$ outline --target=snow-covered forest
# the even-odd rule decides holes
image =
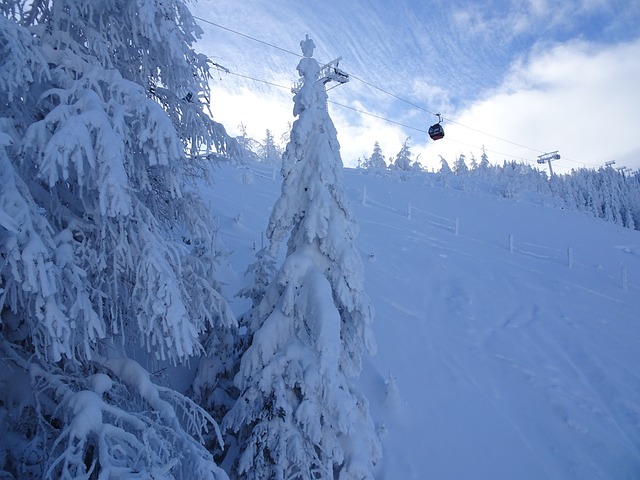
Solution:
[[[442,160],[439,172],[425,171],[412,155],[409,138],[388,158],[376,143],[357,169],[344,169],[337,132],[328,112],[324,73],[314,56],[313,38],[302,39],[292,106],[295,119],[285,139],[231,137],[215,118],[216,99],[210,97],[211,63],[196,47],[202,32],[183,0],[5,0],[0,6],[0,422],[0,478],[288,479],[469,478],[474,471],[509,478],[634,478],[640,470],[638,353],[640,174],[605,168],[552,176],[522,163],[473,156]],[[510,452],[510,458],[476,462],[490,441]],[[547,221],[557,226],[546,239],[519,240]],[[469,456],[453,450],[461,437],[473,439]],[[543,422],[544,433],[534,429],[535,419],[513,413],[521,407]],[[480,434],[470,415],[494,425]],[[524,341],[530,357],[509,345]],[[526,339],[531,332],[543,337],[539,344]],[[530,299],[519,287],[537,290]],[[484,284],[482,293],[469,280]]]
[[[640,230],[640,172],[608,165],[597,169],[580,168],[568,174],[550,176],[546,171],[535,168],[523,161],[507,160],[492,163],[485,151],[480,152],[479,161],[471,152],[468,159],[463,153],[454,159],[451,167],[448,160],[440,157],[441,167],[436,171],[427,171],[411,153],[409,137],[395,154],[385,157],[377,141],[373,146],[371,155],[367,158],[358,159],[358,169],[380,176],[405,180],[412,178],[419,179],[429,184],[462,190],[477,189],[479,184],[502,198],[526,198],[544,204],[580,211],[625,227]],[[254,140],[249,148],[240,148],[239,162],[253,162],[273,164],[272,157],[264,153],[279,149],[272,136],[268,130],[262,142]]]

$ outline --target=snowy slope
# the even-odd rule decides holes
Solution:
[[[500,198],[490,193],[463,191],[431,185],[419,180],[402,181],[345,170],[344,183],[361,228],[357,244],[365,262],[366,288],[376,310],[375,331],[379,351],[367,364],[360,380],[383,440],[384,456],[378,477],[390,479],[561,479],[640,478],[640,233],[572,212]],[[230,298],[243,285],[245,268],[252,260],[281,184],[269,167],[255,165],[241,169],[229,166],[214,170],[215,184],[202,190],[217,215],[221,237],[230,250],[226,289]],[[240,314],[248,305],[237,298],[233,308]]]

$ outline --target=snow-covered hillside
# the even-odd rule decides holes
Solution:
[[[367,396],[385,450],[377,477],[388,479],[611,479],[640,478],[640,233],[571,211],[500,198],[468,183],[468,191],[431,186],[418,179],[403,181],[345,169],[344,185],[361,227],[356,243],[365,264],[366,288],[376,311],[374,330],[379,353],[368,360],[361,378],[361,389]],[[201,188],[216,215],[221,237],[229,250],[226,293],[230,299],[245,283],[244,271],[260,247],[270,211],[280,191],[281,177],[264,165],[226,166],[214,170],[215,184]],[[238,315],[249,307],[245,300],[236,299],[233,306]]]

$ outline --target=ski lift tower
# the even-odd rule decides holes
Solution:
[[[341,57],[338,58],[328,63],[320,68],[319,79],[325,85],[332,81],[337,83],[338,85],[346,83],[349,81],[349,75],[338,67]]]
[[[335,82],[337,84],[327,89],[327,91],[340,85],[347,83],[349,80],[349,75],[338,67],[339,63],[342,58],[338,56],[338,58],[320,67],[318,77],[318,81],[325,85],[331,82]],[[292,93],[296,93],[299,92],[303,84],[303,80],[301,79],[292,86]]]
[[[554,151],[552,152],[546,153],[542,155],[538,156],[537,163],[540,164],[548,163],[549,168],[550,172],[550,177],[553,177],[553,173],[551,161],[552,162],[553,160],[557,160],[561,158],[560,153],[559,155],[558,151]]]
[[[617,167],[617,169],[622,175],[625,180],[626,178],[625,172],[632,170],[625,166],[620,166],[622,167]]]

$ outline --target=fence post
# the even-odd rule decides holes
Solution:
[[[628,292],[628,273],[627,269],[623,265],[621,273],[622,279],[621,277],[622,283],[622,288],[624,292]]]
[[[567,252],[567,260],[568,268],[572,268],[573,264],[573,252],[572,247],[568,247]]]
[[[455,221],[455,232],[454,230],[456,237],[459,233],[459,218],[456,218]]]
[[[408,205],[407,216],[410,221],[411,219],[411,214],[412,206],[410,202]]]
[[[514,239],[513,234],[509,234],[508,240],[509,246],[509,253],[513,253],[514,249]]]
[[[362,205],[365,206],[366,206],[367,196],[367,192],[366,187],[367,186],[363,187],[362,200]]]

